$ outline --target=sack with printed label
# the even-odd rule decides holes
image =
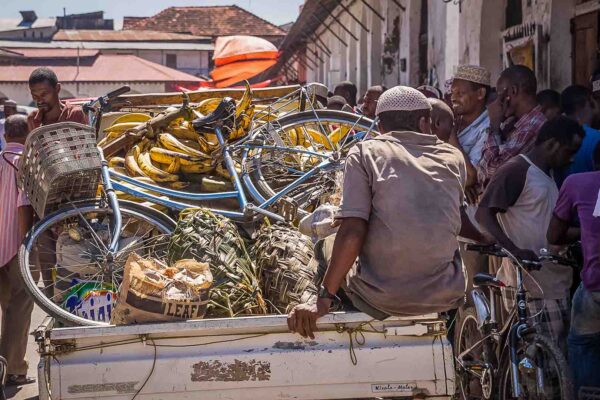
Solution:
[[[125,265],[123,279],[112,314],[111,323],[118,325],[141,323],[202,319],[205,315],[208,303],[209,293],[213,278],[208,264],[191,259],[180,260],[169,266],[159,260],[152,258],[143,258],[132,252]]]

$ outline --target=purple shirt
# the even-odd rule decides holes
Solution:
[[[577,215],[581,226],[581,238],[584,262],[581,278],[586,289],[592,291],[600,291],[600,218],[594,217],[593,213],[600,188],[600,171],[570,175],[565,181],[561,189],[554,213],[556,217],[564,221],[571,221]]]

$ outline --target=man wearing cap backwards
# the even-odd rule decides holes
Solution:
[[[355,308],[377,319],[384,319],[391,315],[414,315],[446,311],[457,307],[464,299],[465,279],[458,249],[457,235],[461,234],[479,241],[486,241],[473,228],[463,213],[464,191],[466,172],[464,158],[458,149],[441,141],[431,133],[431,107],[426,97],[415,89],[399,85],[382,93],[376,108],[381,136],[361,142],[351,149],[347,157],[341,208],[336,217],[340,224],[338,233],[317,243],[314,255],[321,271],[325,271],[316,303],[297,305],[288,316],[289,330],[313,338],[317,319],[327,313],[334,299],[342,297]]]
[[[465,156],[467,168],[467,197],[470,203],[475,203],[478,195],[477,182],[477,170],[489,128],[490,122],[486,106],[490,87],[490,74],[485,68],[470,65],[457,66],[451,85],[451,97],[452,105],[456,118],[456,134],[451,136],[450,143],[458,147]]]

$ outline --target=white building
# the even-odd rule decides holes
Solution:
[[[502,69],[512,63],[525,63],[535,70],[541,88],[551,87],[560,90],[573,82],[586,83],[594,66],[598,45],[598,1],[568,0],[307,0],[299,17],[281,46],[282,56],[278,69],[290,79],[323,82],[331,88],[339,81],[348,80],[355,82],[362,94],[370,85],[383,84],[390,87],[399,84],[415,86],[426,82],[442,88],[457,64],[478,64],[490,69],[494,81]],[[571,23],[575,33],[571,35]]]

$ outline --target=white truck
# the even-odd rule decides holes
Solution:
[[[333,313],[319,319],[315,340],[307,339],[288,332],[286,316],[267,316],[196,320],[192,321],[124,326],[55,328],[50,317],[35,331],[41,357],[38,370],[40,400],[77,399],[147,400],[154,399],[250,400],[265,399],[337,399],[388,398],[450,399],[455,391],[452,349],[446,338],[445,322],[435,314],[375,321],[363,313]]]

